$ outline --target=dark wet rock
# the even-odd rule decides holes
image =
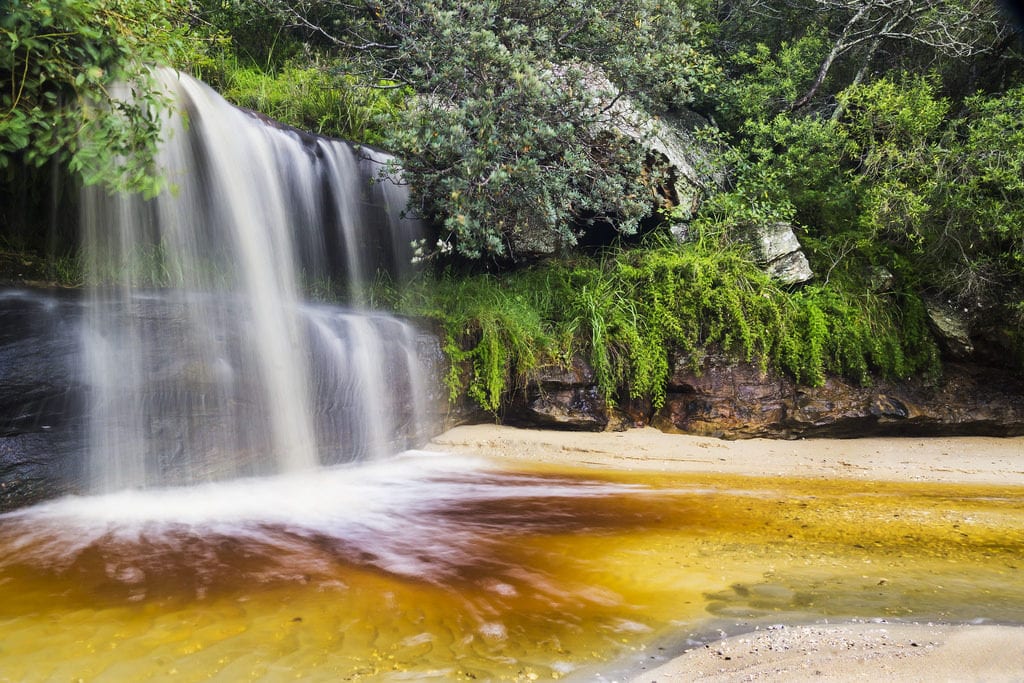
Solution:
[[[512,404],[504,419],[506,423],[514,425],[588,431],[602,431],[609,426],[609,408],[595,386],[595,375],[590,365],[580,357],[575,357],[569,368],[550,367],[541,369],[533,383],[517,398],[513,399]]]
[[[54,295],[22,289],[0,291],[0,512],[77,490],[81,477],[85,449],[83,384],[79,375],[80,361],[76,322],[81,316],[80,305],[71,294]]]
[[[821,387],[805,387],[775,373],[763,374],[752,364],[729,365],[721,360],[711,363],[699,383],[692,384],[689,391],[672,392],[656,423],[665,429],[733,438],[765,437],[774,438],[826,437],[987,435],[1008,436],[1024,434],[1024,382],[998,369],[966,364],[948,364],[941,380],[917,379],[899,382],[876,378],[870,386],[863,386],[832,376]],[[684,374],[676,379],[692,379],[692,375]]]
[[[757,436],[765,426],[782,425],[787,409],[786,399],[793,395],[794,385],[788,378],[765,375],[755,364],[737,364],[722,354],[707,355],[696,367],[690,358],[677,358],[669,383],[666,404],[653,418],[652,425],[666,431],[677,431],[712,436],[740,438],[746,436]]]
[[[547,392],[542,392],[526,401],[522,412],[517,412],[515,419],[521,419],[530,426],[590,431],[603,431],[609,422],[607,406],[594,387],[582,387],[580,388]]]
[[[971,329],[971,341],[975,350],[973,359],[988,365],[998,367],[1015,367],[1024,370],[1024,351],[1020,343],[1020,332],[1006,316],[987,311],[984,315]]]
[[[802,386],[783,374],[763,371],[757,364],[737,362],[722,354],[709,354],[696,365],[688,358],[677,359],[668,387],[665,405],[655,413],[648,401],[627,400],[612,410],[596,397],[591,376],[577,368],[568,372],[553,371],[545,375],[520,398],[510,401],[503,416],[507,424],[538,427],[597,430],[649,425],[666,431],[730,438],[846,438],[876,436],[1024,435],[1024,380],[997,368],[965,363],[948,363],[942,378],[895,381],[876,378],[868,387],[830,376],[821,387]]]
[[[81,453],[82,445],[79,435],[70,430],[63,430],[0,436],[0,512],[8,511],[71,493],[81,493],[82,463],[74,454]]]
[[[429,320],[414,320],[413,322],[420,331],[417,340],[417,357],[423,365],[424,376],[430,379],[424,388],[426,395],[427,423],[437,428],[435,433],[425,435],[424,443],[437,433],[455,426],[466,424],[479,424],[494,421],[494,416],[483,409],[473,401],[464,396],[454,402],[449,399],[449,389],[442,379],[448,374],[449,362],[441,347],[442,332]],[[463,370],[468,373],[470,368],[468,364]]]

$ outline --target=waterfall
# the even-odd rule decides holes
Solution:
[[[306,470],[325,464],[376,456],[408,446],[424,429],[415,333],[405,323],[382,314],[317,306],[301,301],[301,286],[345,274],[353,303],[364,302],[364,284],[382,268],[399,277],[411,259],[410,242],[418,236],[419,224],[400,215],[408,197],[405,186],[378,176],[389,158],[382,153],[288,129],[231,106],[205,84],[167,69],[158,74],[178,105],[165,123],[165,140],[156,162],[169,187],[153,200],[87,188],[82,201],[83,244],[92,288],[83,338],[89,399],[89,470],[94,493]]]

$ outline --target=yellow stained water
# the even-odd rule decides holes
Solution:
[[[33,517],[0,520],[0,681],[139,681],[548,680],[640,660],[688,635],[761,623],[860,618],[1024,623],[1024,488],[699,476],[670,476],[542,471],[530,473],[531,480],[571,486],[594,481],[634,485],[603,496],[529,496],[444,501],[434,510],[442,547],[448,534],[459,534],[460,555],[442,559],[443,571],[395,572],[370,559],[373,547],[351,547],[343,537],[291,538],[287,529],[260,541],[192,530],[127,540],[104,536],[71,559],[62,557],[59,543],[26,552]],[[430,566],[437,545],[402,549]],[[517,474],[489,471],[487,477],[515,489]]]

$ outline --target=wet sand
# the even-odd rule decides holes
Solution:
[[[695,681],[720,682],[743,681],[906,681],[957,681],[1018,682],[1024,680],[1024,628],[988,625],[960,626],[880,623],[800,626],[780,626],[727,638],[687,652],[665,664],[635,676],[632,683]]]
[[[488,425],[458,427],[435,438],[427,449],[485,456],[503,460],[588,468],[681,473],[719,473],[767,477],[779,476],[830,479],[1011,485],[1024,487],[1024,438],[1005,439],[982,437],[775,441],[771,440],[724,441],[711,438],[666,434],[650,428],[621,432],[583,433],[524,430]],[[647,670],[633,672],[632,683],[683,681],[1024,681],[1024,627],[989,625],[878,623],[782,625],[725,638],[686,652],[667,662],[650,661]]]

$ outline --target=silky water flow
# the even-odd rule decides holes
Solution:
[[[395,272],[409,263],[419,224],[401,217],[407,189],[381,175],[389,159],[377,152],[271,125],[227,103],[203,83],[167,70],[160,77],[179,105],[157,162],[170,187],[153,200],[89,190],[84,199],[84,245],[92,280],[102,283],[93,288],[85,332],[85,360],[91,393],[89,474],[93,493],[309,470],[319,465],[375,457],[409,446],[425,434],[422,382],[414,351],[416,332],[391,316],[304,304],[300,287],[343,273],[357,301],[362,287],[379,266]]]

